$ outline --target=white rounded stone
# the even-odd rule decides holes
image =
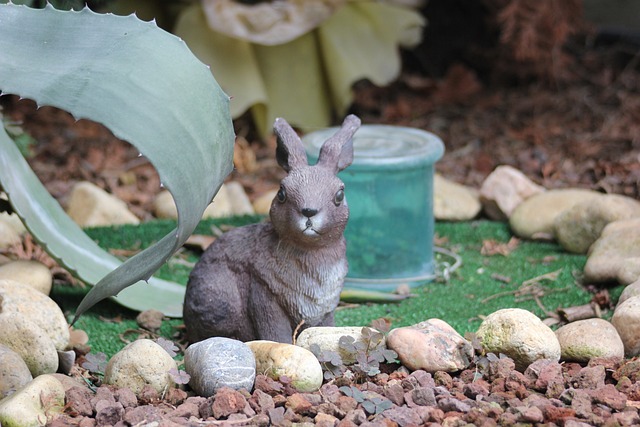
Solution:
[[[464,221],[475,218],[479,213],[481,209],[481,204],[477,190],[471,188],[446,179],[438,174],[434,174],[434,202],[433,209],[434,217],[439,220]]]
[[[588,200],[592,200],[603,195],[595,191],[580,189],[555,189],[543,192],[530,197],[519,204],[513,212],[510,218],[510,225],[514,233],[519,237],[529,239],[552,239],[555,237],[554,230],[554,223],[555,219],[560,213],[578,203]]]
[[[208,205],[203,213],[202,218],[217,218],[230,216],[234,214],[232,204],[225,184],[223,184],[214,198],[212,203]],[[154,213],[158,218],[177,219],[177,208],[174,200],[169,191],[165,190],[157,194],[154,203]]]
[[[27,365],[33,377],[36,377],[43,374],[55,373],[58,368],[58,355],[54,343],[46,332],[39,326],[21,314],[15,313],[6,313],[4,312],[0,314],[0,343],[8,347],[19,355]]]
[[[640,296],[640,279],[639,279],[624,288],[618,300],[617,304],[618,306],[628,299],[635,296]]]
[[[177,369],[177,365],[173,358],[159,345],[150,339],[139,339],[127,345],[110,359],[105,370],[104,382],[119,387],[126,387],[130,389],[138,396],[145,385],[149,385],[161,394],[175,385],[169,373],[173,369]]]
[[[8,427],[26,427],[43,426],[57,415],[62,413],[64,409],[65,399],[65,391],[63,386],[53,375],[41,375],[18,391],[0,402],[0,425]]]
[[[559,361],[561,353],[561,348],[554,332],[532,313],[524,309],[510,308],[496,311],[485,318],[477,331],[477,335],[486,351],[497,355],[501,353],[513,359],[518,370],[523,371],[532,363],[539,359],[547,359]]]
[[[634,296],[629,298],[617,306],[612,317],[611,322],[618,332],[623,342],[626,357],[634,357],[640,355],[640,296]]]
[[[602,194],[601,196],[578,203],[558,214],[554,220],[554,227],[556,239],[565,250],[574,253],[586,254],[593,243],[599,238],[604,227],[611,222],[628,219],[635,217],[640,217],[640,202],[628,197],[614,194],[608,195]]]
[[[525,200],[534,195],[545,191],[544,187],[537,185],[519,170],[507,165],[501,165],[496,168],[484,181],[480,189],[480,198],[485,212],[491,219],[498,220],[505,220],[509,218],[517,206]]]
[[[22,283],[30,286],[46,295],[50,294],[53,281],[53,276],[50,269],[40,262],[32,260],[17,260],[0,266],[0,280],[7,279]]]
[[[635,271],[640,271],[637,267],[637,263],[640,259],[640,218],[635,218],[611,222],[603,229],[601,235],[591,246],[588,253],[588,258],[584,268],[584,280],[595,282],[608,282],[616,279],[627,266],[627,260],[636,265]],[[639,278],[635,276],[634,281]]]
[[[246,343],[253,352],[256,360],[256,373],[263,374],[277,380],[283,375],[291,379],[291,385],[301,392],[312,392],[318,390],[322,384],[323,380],[323,374],[321,365],[315,356],[309,351],[301,347],[295,345],[264,340],[252,341]]]
[[[13,393],[27,384],[33,379],[28,367],[20,355],[7,346],[0,344],[0,400]]]
[[[232,181],[225,184],[232,210],[233,215],[251,215],[255,214],[253,207],[243,187],[239,182]]]
[[[254,210],[256,214],[263,215],[268,215],[270,210],[271,205],[279,189],[275,189],[267,192],[262,195],[254,200],[253,205]]]
[[[108,193],[101,188],[90,182],[83,181],[74,185],[71,192],[67,209],[67,213],[76,223],[82,227],[86,227],[105,226],[127,224],[139,224],[139,220],[128,208],[125,202]]]
[[[561,359],[564,361],[570,361],[587,363],[592,357],[624,357],[624,345],[615,327],[609,322],[603,319],[597,318],[574,321],[561,327],[555,332],[561,347]]]
[[[49,335],[57,350],[65,350],[69,342],[69,326],[63,313],[59,306],[50,298],[46,295],[30,286],[12,280],[0,279],[0,294],[3,298],[2,309],[3,313],[16,313],[21,315],[37,325]]]
[[[354,355],[346,351],[338,344],[341,337],[346,336],[353,338],[354,342],[364,342],[362,334],[362,327],[311,327],[302,331],[296,339],[296,345],[311,351],[311,346],[315,344],[319,347],[320,351],[332,351],[338,353],[341,357],[343,363],[347,365],[355,363],[355,359]],[[386,347],[384,336],[379,344]]]
[[[21,243],[21,238],[19,233],[10,225],[4,220],[0,220],[0,249],[5,249],[10,247]]]

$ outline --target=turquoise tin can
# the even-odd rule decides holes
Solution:
[[[433,279],[435,270],[433,248],[434,227],[433,198],[434,164],[444,155],[444,146],[440,138],[429,132],[414,128],[384,125],[363,125],[353,136],[354,158],[353,164],[339,174],[345,185],[345,192],[350,211],[350,218],[345,232],[349,270],[345,283],[345,287],[387,291],[394,290],[399,284],[420,285]],[[337,127],[309,133],[302,138],[311,165],[316,163],[321,145],[336,132]]]

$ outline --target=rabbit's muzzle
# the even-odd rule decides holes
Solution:
[[[317,236],[321,236],[320,228],[321,230],[322,221],[319,220],[319,218],[315,219],[309,218],[302,218],[301,221],[301,229],[303,234],[310,237]]]

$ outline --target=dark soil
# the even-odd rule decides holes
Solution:
[[[398,83],[379,89],[365,82],[356,85],[353,111],[367,123],[382,123],[416,127],[434,132],[444,140],[447,152],[435,169],[447,178],[476,188],[497,165],[510,164],[547,188],[577,186],[640,198],[640,79],[638,47],[622,42],[586,43],[597,39],[586,36],[567,43],[562,72],[496,74],[472,61],[447,60],[441,77],[433,77],[410,60]],[[537,362],[524,373],[516,372],[508,359],[482,358],[468,369],[457,374],[412,372],[394,365],[371,379],[350,382],[344,379],[325,384],[318,393],[297,393],[287,385],[259,376],[254,392],[222,390],[213,398],[201,398],[175,388],[160,396],[149,389],[140,399],[127,390],[75,388],[68,391],[65,415],[51,422],[52,426],[225,425],[289,425],[302,422],[325,426],[510,425],[582,426],[587,425],[625,426],[640,425],[640,361],[593,360],[586,366],[573,363]],[[48,107],[37,109],[32,102],[2,96],[5,117],[18,122],[36,139],[29,162],[51,193],[64,204],[73,183],[90,179],[127,202],[140,219],[151,219],[151,203],[161,187],[153,167],[127,143],[117,140],[103,126],[83,120],[76,122],[67,113]],[[257,140],[246,116],[235,123],[238,136],[235,170],[230,178],[241,182],[252,199],[277,186],[282,174],[273,159],[274,140]],[[361,402],[340,391],[339,386],[353,386],[365,393]]]

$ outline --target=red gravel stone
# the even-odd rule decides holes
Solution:
[[[608,384],[590,392],[592,399],[596,402],[607,406],[617,411],[622,411],[626,406],[627,400],[627,396],[619,391],[612,384]]]
[[[213,416],[217,419],[231,415],[243,411],[247,402],[244,396],[236,390],[224,386],[223,388],[219,389],[215,395],[212,406]]]

